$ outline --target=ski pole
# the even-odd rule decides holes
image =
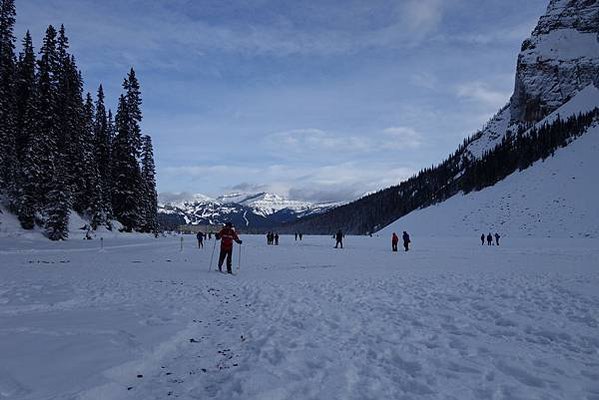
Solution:
[[[237,272],[239,273],[241,267],[242,251],[242,246],[240,243],[239,248],[239,252],[238,267]]]
[[[215,239],[212,252],[209,266],[209,272],[211,272],[212,262],[213,264],[213,259],[215,251],[217,241]]]

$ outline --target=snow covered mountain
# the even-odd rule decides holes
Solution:
[[[457,234],[510,226],[511,233],[577,236],[597,236],[596,185],[584,172],[570,168],[561,161],[560,171],[545,166],[559,161],[546,159],[564,152],[571,155],[558,156],[595,171],[597,148],[592,142],[599,120],[599,0],[551,0],[544,15],[540,19],[530,38],[524,41],[518,58],[513,95],[483,129],[465,140],[464,144],[436,167],[424,170],[407,181],[328,212],[318,217],[292,224],[289,229],[317,233],[327,233],[339,228],[349,233],[366,233],[380,230],[391,223],[394,230],[416,226],[431,230],[441,221],[452,221],[438,232]],[[413,219],[430,213],[429,206],[439,211],[432,214],[420,225]],[[511,192],[536,201],[516,201]],[[557,225],[551,220],[554,213],[561,222]],[[580,160],[572,152],[578,149]],[[567,187],[570,193],[561,193]],[[485,197],[492,193],[493,199]],[[592,143],[587,147],[582,143]]]
[[[193,195],[189,200],[163,201],[159,204],[159,216],[163,223],[168,225],[193,224],[199,224],[220,225],[227,221],[233,222],[236,226],[258,230],[276,226],[282,223],[291,222],[299,218],[324,212],[338,205],[338,203],[312,203],[288,199],[277,194],[263,192],[259,193],[232,193],[213,198],[199,194]]]
[[[498,112],[487,125],[468,146],[467,155],[473,158],[480,158],[484,152],[491,149],[501,142],[507,132],[517,132],[520,126],[537,122],[560,107],[585,88],[592,84],[599,88],[599,0],[551,0],[545,14],[540,19],[530,38],[526,39],[518,56],[514,92],[507,105]]]
[[[528,169],[514,173],[490,188],[467,194],[461,193],[442,203],[412,212],[383,230],[383,234],[410,228],[415,234],[432,233],[430,227],[435,226],[434,234],[443,235],[464,235],[492,231],[516,236],[599,237],[599,193],[596,182],[596,172],[599,167],[599,122],[588,128],[585,134],[556,152],[555,156],[535,163]],[[514,93],[509,102],[466,147],[464,156],[470,159],[481,159],[485,153],[501,143],[506,135],[533,126],[537,127],[554,122],[558,117],[564,120],[571,116],[592,111],[599,106],[599,0],[551,0],[546,13],[540,19],[530,38],[524,41],[518,57]]]
[[[481,233],[498,232],[503,236],[520,237],[551,237],[556,238],[577,237],[599,238],[599,188],[597,184],[597,172],[599,168],[599,120],[581,136],[564,148],[558,150],[553,157],[538,161],[525,170],[514,173],[493,186],[477,192],[461,193],[441,203],[415,211],[399,219],[380,232],[382,236],[407,230],[415,236],[459,237],[464,236],[478,237]],[[590,86],[543,120],[539,125],[555,120],[558,115],[562,118],[585,109],[599,107],[599,90]]]

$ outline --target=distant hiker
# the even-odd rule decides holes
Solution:
[[[393,232],[392,237],[392,250],[393,252],[397,252],[398,250],[398,246],[399,238],[395,232]]]
[[[335,248],[338,248],[339,244],[342,250],[343,248],[343,237],[344,237],[343,233],[341,229],[340,228],[334,236],[336,243]]]
[[[498,233],[495,233],[495,242],[497,246],[499,246],[499,242],[500,236]]]
[[[216,240],[221,240],[221,247],[218,265],[219,271],[223,272],[222,271],[222,266],[226,257],[227,268],[227,272],[232,275],[232,261],[233,241],[234,241],[241,245],[242,243],[234,229],[231,222],[227,222],[223,228],[215,235]]]
[[[490,246],[492,245],[493,238],[490,232],[487,236],[487,245]]]
[[[485,241],[485,237],[484,233],[482,234],[481,235],[481,243],[484,247]]]
[[[203,248],[203,244],[204,234],[200,231],[199,231],[196,236],[198,241],[198,248]]]
[[[303,235],[304,234],[300,232],[299,235],[299,240],[302,241]]]
[[[295,232],[295,241],[299,240],[298,239],[298,234],[299,233]]]
[[[275,233],[274,236],[274,243],[275,245],[279,245],[279,237],[278,233]]]
[[[402,240],[403,238],[403,245],[406,252],[409,250],[409,245],[411,242],[409,234],[405,231],[403,231]]]

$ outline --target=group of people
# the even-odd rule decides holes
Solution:
[[[303,235],[303,233],[299,232],[295,232],[295,241],[297,241],[299,236],[299,240],[302,241]]]
[[[489,233],[485,236],[484,232],[480,237],[481,241],[481,245],[485,246],[485,238],[488,246],[494,245],[493,244],[493,237],[495,240],[495,245],[499,246],[499,241],[501,236],[497,233],[494,234],[494,236]]]
[[[404,230],[402,235],[403,245],[406,252],[409,251],[409,245],[411,242],[409,234],[405,231]],[[393,232],[392,237],[392,251],[397,253],[398,249],[399,238],[395,232]]]
[[[278,233],[272,232],[268,232],[266,236],[267,240],[267,245],[279,245],[279,237]]]

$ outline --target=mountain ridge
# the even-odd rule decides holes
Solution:
[[[253,193],[239,192],[226,194],[213,198],[200,194],[190,195],[190,200],[161,201],[158,206],[160,220],[163,226],[173,229],[177,226],[185,224],[196,225],[220,225],[226,222],[233,222],[237,227],[247,230],[261,231],[269,228],[273,228],[283,223],[293,222],[299,218],[324,212],[339,205],[339,203],[313,203],[296,200],[291,200],[275,193],[263,192]]]

